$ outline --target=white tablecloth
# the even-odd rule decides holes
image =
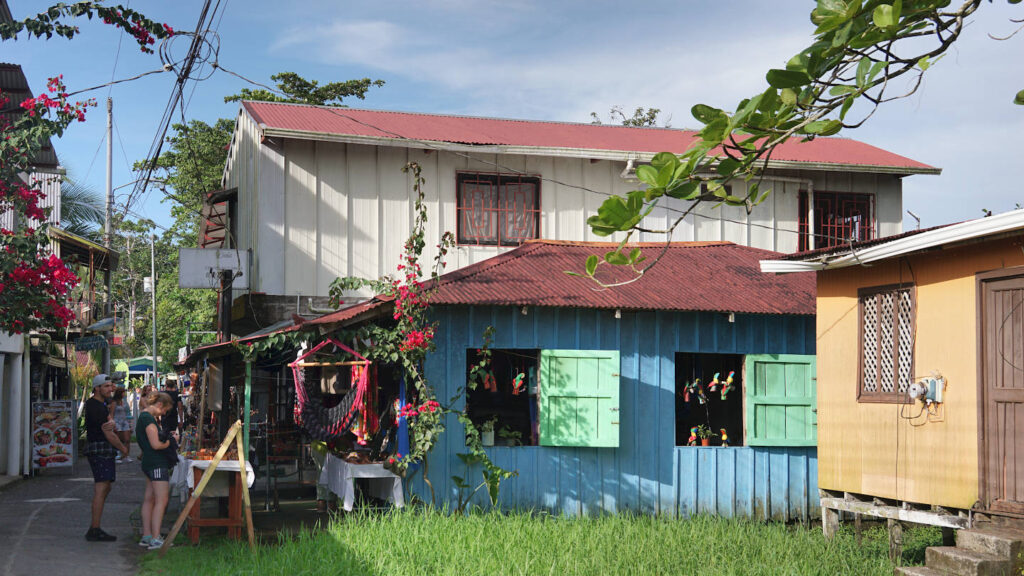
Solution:
[[[196,468],[207,470],[213,460],[190,460],[179,455],[179,464],[174,468],[170,481],[171,487],[176,489],[183,501],[194,486],[194,474],[192,470]],[[212,497],[228,495],[229,485],[229,477],[225,474],[219,474],[219,472],[240,471],[240,463],[236,460],[222,460],[218,465],[214,475],[210,480],[202,495]],[[250,488],[255,482],[255,473],[251,463],[246,461],[247,484]]]
[[[324,485],[342,499],[344,510],[349,511],[353,510],[354,500],[354,478],[368,478],[369,493],[374,497],[391,502],[398,508],[404,507],[404,495],[400,478],[383,467],[381,463],[365,464],[353,464],[328,453],[318,481],[320,485]]]

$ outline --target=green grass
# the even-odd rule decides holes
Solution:
[[[316,532],[305,531],[261,547],[255,557],[243,543],[222,540],[194,547],[175,547],[162,559],[151,553],[144,558],[141,574],[293,575],[346,574],[391,576],[460,575],[618,574],[759,575],[891,575],[885,527],[865,528],[862,545],[857,546],[851,526],[845,526],[831,542],[824,541],[820,529],[703,517],[686,520],[625,515],[590,518],[566,518],[524,513],[481,513],[458,517],[435,511],[408,509],[379,515],[355,513]],[[904,563],[922,563],[926,546],[941,544],[941,532],[936,528],[914,527],[904,533]]]

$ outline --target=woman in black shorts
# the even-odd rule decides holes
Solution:
[[[143,527],[143,536],[139,544],[151,550],[160,548],[163,544],[160,533],[164,513],[168,502],[170,473],[167,460],[159,451],[168,447],[171,442],[159,438],[158,419],[172,408],[172,400],[166,393],[154,392],[147,399],[146,408],[140,412],[136,425],[136,439],[142,451],[141,466],[147,479],[144,499],[141,511]]]

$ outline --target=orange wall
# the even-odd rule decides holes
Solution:
[[[819,448],[818,459],[820,488],[950,507],[970,508],[978,498],[978,418],[976,288],[976,272],[1024,265],[1024,249],[1020,236],[916,255],[901,259],[824,272],[818,274],[817,327]],[[921,410],[915,405],[859,403],[856,399],[859,355],[858,336],[858,288],[894,284],[902,281],[916,284],[916,330],[914,374],[917,379],[938,371],[946,378],[945,402],[937,416],[912,418]]]

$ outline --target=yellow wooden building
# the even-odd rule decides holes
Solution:
[[[778,273],[817,271],[817,323],[818,478],[824,518],[828,508],[948,527],[965,527],[973,514],[1024,516],[1024,209],[987,218],[763,262],[762,271]],[[911,393],[922,393],[921,399],[910,400]]]

